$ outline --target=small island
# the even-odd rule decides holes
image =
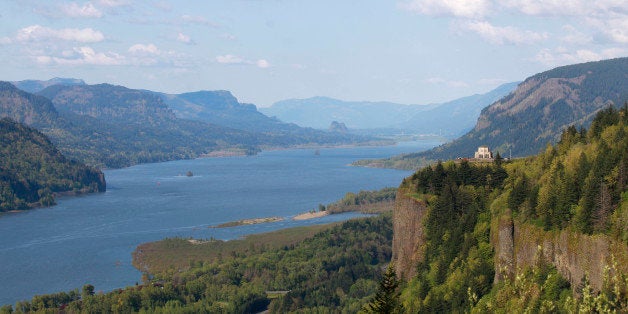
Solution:
[[[239,226],[245,225],[249,225],[274,222],[282,221],[284,219],[281,217],[264,217],[266,218],[261,218],[245,219],[229,222],[224,223],[217,225],[207,227],[210,228],[223,228]]]

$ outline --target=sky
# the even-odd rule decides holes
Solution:
[[[522,80],[531,75],[562,65],[628,56],[628,0],[311,0],[213,0],[141,1],[119,0],[67,1],[1,0],[0,5],[0,40],[1,80],[48,79],[55,77],[80,78],[91,84],[106,83],[170,93],[179,93],[203,90],[229,90],[241,101],[265,107],[284,99],[324,96],[353,101],[388,101],[406,104],[438,103],[477,93],[484,93],[504,83]]]

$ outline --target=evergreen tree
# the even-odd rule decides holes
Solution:
[[[399,283],[392,263],[388,266],[387,270],[379,284],[379,289],[374,298],[370,303],[366,305],[362,311],[364,313],[379,313],[383,314],[394,313],[398,313],[402,312],[400,303],[399,302],[399,297],[400,293],[398,290]]]

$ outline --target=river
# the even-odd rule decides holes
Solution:
[[[399,185],[402,179],[409,175],[410,171],[353,167],[348,165],[354,160],[366,158],[381,158],[403,153],[420,151],[439,145],[438,141],[404,142],[395,146],[338,148],[320,149],[319,156],[311,149],[266,151],[254,156],[184,160],[140,165],[122,169],[106,170],[107,192],[74,197],[59,198],[55,206],[0,216],[0,304],[12,304],[20,300],[30,300],[34,295],[79,289],[86,283],[94,285],[97,291],[108,291],[140,282],[141,274],[131,264],[131,253],[138,244],[170,237],[214,238],[228,240],[251,234],[291,227],[345,220],[358,215],[349,213],[302,221],[292,221],[290,217],[341,199],[346,192],[355,192]],[[207,227],[222,223],[249,218],[258,218],[272,216],[286,217],[284,221],[219,229]],[[194,176],[186,177],[186,171],[191,171]]]

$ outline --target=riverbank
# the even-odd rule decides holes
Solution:
[[[310,219],[319,218],[329,215],[330,215],[330,213],[326,211],[319,211],[317,212],[310,212],[299,214],[293,217],[292,219],[295,220],[306,220]]]
[[[265,223],[276,222],[284,220],[284,218],[280,217],[266,217],[264,218],[260,218],[246,219],[235,221],[220,224],[212,226],[207,227],[210,228],[223,228],[239,226],[246,225],[260,224]]]

